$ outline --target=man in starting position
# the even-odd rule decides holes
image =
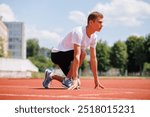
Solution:
[[[67,34],[65,38],[61,41],[57,47],[52,49],[51,54],[51,60],[61,68],[66,77],[59,76],[53,73],[51,70],[47,69],[45,71],[45,78],[43,82],[43,86],[44,88],[48,88],[50,83],[54,79],[59,81],[62,82],[63,86],[67,87],[70,90],[76,89],[80,83],[78,72],[78,70],[84,59],[86,55],[86,51],[85,50],[90,47],[90,62],[91,68],[93,75],[94,78],[95,88],[102,87],[100,88],[104,88],[102,84],[100,83],[98,79],[97,64],[96,52],[97,36],[95,33],[96,32],[100,32],[100,31],[102,28],[103,19],[103,15],[100,13],[96,11],[91,13],[90,13],[87,20],[87,26],[82,26],[74,28],[72,31]]]

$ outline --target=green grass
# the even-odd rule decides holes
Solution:
[[[146,78],[146,79],[150,78],[150,76],[98,76],[101,78]],[[33,74],[32,72],[32,77],[30,78],[44,78],[44,72],[34,72]],[[90,75],[88,76],[81,76],[79,77],[86,78],[92,78],[94,77]]]
[[[42,72],[36,72],[32,73],[32,78],[44,78],[44,73]]]

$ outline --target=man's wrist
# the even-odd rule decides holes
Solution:
[[[97,77],[93,79],[95,80],[93,81],[97,82],[98,81],[98,77]]]

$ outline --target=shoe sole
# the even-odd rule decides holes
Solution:
[[[67,85],[62,84],[63,88],[70,88],[66,86]]]

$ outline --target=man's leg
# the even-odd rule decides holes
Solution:
[[[67,53],[66,52],[67,56],[64,54],[59,55],[59,57],[57,55],[59,54],[53,54],[53,58],[51,59],[56,61],[57,60],[59,66],[63,72],[67,77],[67,78],[71,78],[72,76],[72,66],[71,62],[72,60],[69,60],[67,61],[68,58],[72,58],[71,59],[73,58],[73,51],[71,51]],[[59,76],[53,73],[51,73],[49,77],[51,77],[52,80],[56,80],[62,83],[62,81],[63,81],[65,77]],[[80,60],[80,64],[79,64],[81,67],[81,63],[82,65],[84,59],[86,55],[86,52],[85,51],[81,51]],[[62,61],[60,59],[61,57]],[[57,59],[59,58],[59,60]],[[55,63],[57,62],[53,62]]]
[[[63,84],[63,86],[67,87],[68,88],[72,85],[72,81],[70,79],[66,79],[66,77],[60,76],[55,74],[55,73],[48,69],[44,70],[46,71],[45,74],[45,78],[43,82],[43,87],[48,88],[50,84],[52,81],[52,80],[56,80]],[[62,70],[62,67],[61,68]]]
[[[73,59],[74,52],[72,49],[71,51],[63,52],[53,53],[51,54],[51,58],[54,63],[58,65],[65,75],[67,76],[67,75],[70,70],[71,62]],[[61,82],[65,79],[63,78],[65,77],[59,76],[53,73],[51,76],[53,80],[57,80],[57,81]]]
[[[62,82],[64,79],[64,77],[53,74],[52,75],[52,80],[56,80],[60,82]]]
[[[71,78],[72,77],[72,71],[73,71],[73,68],[72,68],[72,62],[71,61],[67,63],[61,64],[59,66],[63,72],[67,76],[67,78]],[[86,51],[83,51],[83,50],[81,51],[81,55],[80,55],[80,63],[79,66],[81,66],[86,56]],[[64,77],[58,76],[58,75],[54,75],[52,76],[53,79],[62,82],[64,80]],[[80,85],[81,83],[78,84]],[[67,62],[67,61],[66,61]],[[80,82],[80,81],[79,81]]]

